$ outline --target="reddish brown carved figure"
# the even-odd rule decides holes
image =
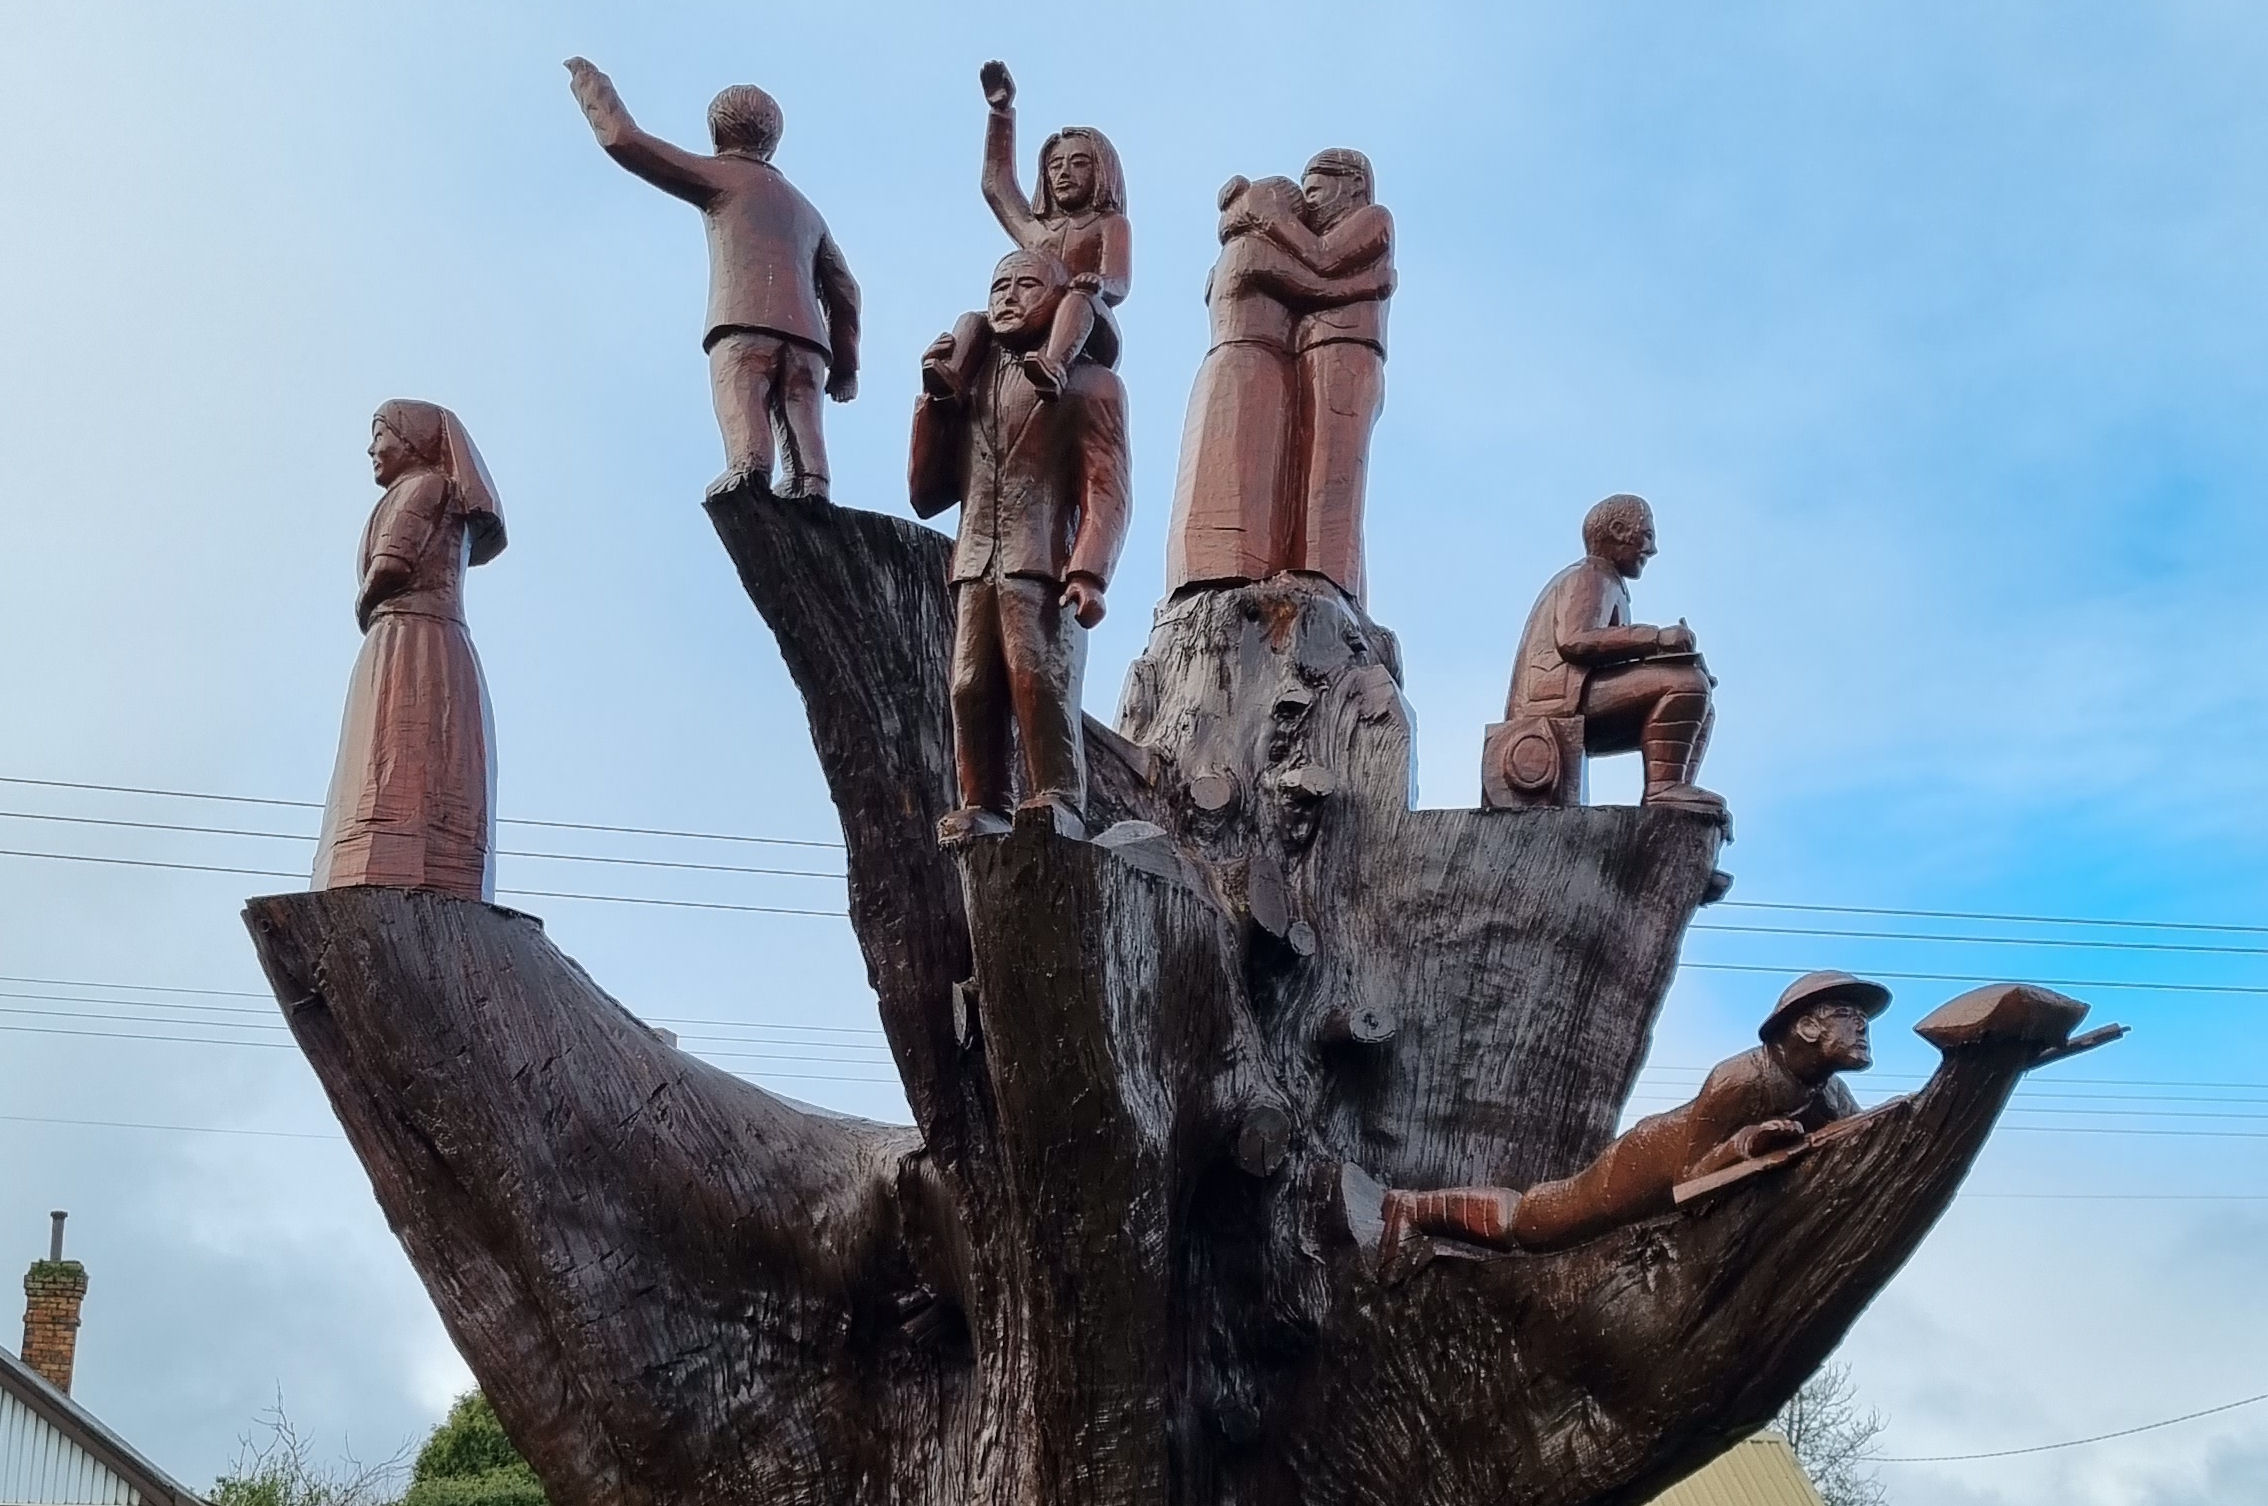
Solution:
[[[1060,394],[1074,362],[1083,358],[1114,368],[1120,355],[1120,332],[1112,310],[1130,292],[1131,244],[1123,171],[1115,148],[1093,127],[1067,126],[1051,135],[1041,147],[1035,197],[1027,199],[1015,177],[1014,82],[1004,62],[984,63],[979,76],[989,106],[981,183],[987,204],[1018,247],[1050,256],[1066,270],[1069,283],[1042,341],[1023,356],[1027,373],[1043,399]],[[987,343],[987,316],[974,312],[962,315],[947,341],[938,342],[924,366],[924,382],[935,395],[949,397],[983,364]]]
[[[1638,1122],[1577,1175],[1517,1192],[1507,1188],[1456,1188],[1433,1192],[1390,1191],[1384,1196],[1382,1250],[1389,1253],[1414,1234],[1441,1234],[1503,1248],[1547,1250],[1573,1245],[1628,1223],[1671,1211],[1677,1186],[1752,1159],[1800,1145],[1810,1133],[1858,1112],[1856,1102],[1834,1075],[1871,1066],[1868,1022],[1888,1007],[1888,989],[1839,971],[1807,973],[1784,991],[1759,1032],[1763,1044],[1716,1066],[1692,1102]]]
[[[1626,580],[1636,579],[1657,551],[1653,514],[1643,498],[1618,493],[1593,506],[1582,524],[1586,557],[1553,577],[1531,612],[1522,636],[1503,723],[1490,727],[1484,747],[1484,804],[1493,807],[1580,803],[1584,755],[1640,751],[1644,767],[1643,801],[1721,814],[1723,798],[1693,784],[1713,726],[1712,686],[1689,626],[1633,623]]]
[[[386,489],[366,527],[361,547],[356,617],[366,637],[354,668],[311,886],[318,890],[369,884],[428,888],[477,899],[493,898],[493,732],[485,685],[462,612],[465,567],[495,558],[507,541],[493,483],[467,432],[452,412],[432,403],[397,399],[382,406],[373,420],[370,452],[375,478]]]
[[[1131,503],[1123,389],[1116,375],[1096,362],[1079,362],[1052,398],[1034,378],[1026,358],[1049,337],[1068,286],[1063,266],[1045,254],[1018,250],[999,262],[991,284],[984,358],[949,397],[930,391],[917,401],[909,472],[912,506],[925,519],[959,503],[963,511],[951,568],[956,614],[951,701],[961,808],[940,822],[940,836],[950,840],[1003,830],[1012,795],[1008,756],[1011,727],[1022,746],[1028,783],[1027,806],[1047,808],[1059,831],[1083,833],[1085,762],[1080,720],[1085,631],[1103,619],[1107,583],[1124,538]],[[925,363],[950,359],[951,334],[932,344]]]
[[[1371,434],[1384,403],[1385,328],[1394,252],[1391,214],[1374,200],[1374,177],[1367,156],[1346,148],[1318,153],[1306,166],[1303,180],[1304,212],[1300,220],[1268,222],[1264,228],[1314,272],[1331,278],[1382,272],[1390,283],[1378,296],[1319,309],[1303,319],[1297,333],[1301,427],[1304,440],[1294,506],[1295,538],[1286,565],[1328,577],[1359,602],[1367,599],[1362,536]]]
[[[1193,386],[1184,432],[1168,541],[1168,591],[1194,584],[1258,580],[1301,563],[1299,510],[1291,505],[1301,474],[1296,461],[1301,379],[1296,337],[1318,311],[1381,298],[1393,288],[1391,266],[1378,259],[1336,278],[1313,271],[1271,237],[1271,230],[1297,225],[1302,203],[1300,187],[1281,176],[1251,182],[1237,176],[1222,188],[1220,232],[1223,248],[1205,289],[1213,342]]]
[[[771,485],[776,431],[784,463],[776,495],[825,498],[830,492],[820,393],[842,403],[856,396],[860,306],[858,286],[819,213],[770,161],[783,128],[780,108],[764,90],[743,84],[719,92],[708,111],[716,155],[690,153],[638,128],[609,80],[585,59],[568,59],[574,93],[604,150],[627,170],[703,211],[712,272],[704,348],[710,359],[714,401],[727,455],[727,470],[711,488],[712,495],[750,483]]]

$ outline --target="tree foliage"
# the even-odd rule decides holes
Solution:
[[[412,1473],[412,1483],[400,1506],[546,1506],[546,1497],[533,1471],[511,1443],[488,1400],[477,1389],[460,1397],[418,1454]],[[263,1506],[267,1503],[243,1503],[247,1506]]]
[[[1888,1422],[1878,1410],[1861,1405],[1847,1364],[1822,1366],[1783,1408],[1776,1421],[1826,1506],[1884,1506],[1888,1493],[1871,1466],[1878,1451],[1876,1440]]]

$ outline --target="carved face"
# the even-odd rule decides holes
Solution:
[[[1623,578],[1636,579],[1640,577],[1647,562],[1658,553],[1654,524],[1648,516],[1637,528],[1619,532],[1614,536],[1609,560]]]
[[[1872,1064],[1868,1017],[1857,1006],[1845,1003],[1831,1003],[1817,1006],[1806,1013],[1796,1027],[1829,1069],[1836,1072],[1865,1070]]]
[[[1311,171],[1304,176],[1302,193],[1308,222],[1319,229],[1332,224],[1355,206],[1360,189],[1357,179],[1345,174]]]
[[[988,323],[995,334],[1010,345],[1028,345],[1042,336],[1047,329],[1062,295],[1062,284],[1039,258],[1012,254],[996,268],[988,300]]]
[[[1084,211],[1094,200],[1098,175],[1098,165],[1092,143],[1085,136],[1069,135],[1060,140],[1049,153],[1044,169],[1053,205],[1063,212],[1076,213]]]
[[[417,455],[403,438],[383,422],[373,421],[372,437],[368,450],[372,460],[375,481],[382,486],[389,486],[415,468]]]

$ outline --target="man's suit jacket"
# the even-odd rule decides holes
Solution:
[[[946,401],[925,396],[916,403],[909,471],[911,502],[918,516],[928,518],[958,503],[963,509],[950,575],[953,583],[982,579],[990,572],[1061,582],[1076,573],[1107,586],[1126,533],[1131,506],[1124,387],[1114,372],[1090,362],[1077,362],[1060,397],[1043,401],[1013,352],[995,344],[964,396]]]
[[[860,291],[818,210],[771,164],[741,154],[700,155],[634,128],[604,148],[624,167],[703,210],[710,254],[711,278],[704,349],[734,329],[760,330],[800,340],[824,353],[835,376],[855,375],[859,363]]]

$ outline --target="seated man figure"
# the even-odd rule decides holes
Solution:
[[[1759,1032],[1763,1044],[1714,1067],[1694,1101],[1640,1121],[1572,1177],[1537,1184],[1522,1194],[1507,1188],[1475,1187],[1426,1192],[1390,1191],[1384,1195],[1381,1251],[1389,1256],[1413,1234],[1438,1234],[1507,1249],[1549,1250],[1574,1245],[1626,1224],[1672,1211],[1676,1186],[1748,1160],[1803,1143],[1809,1133],[1857,1112],[1856,1101],[1834,1075],[1872,1065],[1867,1023],[1887,1007],[1890,995],[1882,985],[1830,970],[1800,977],[1784,991]]]
[[[1586,515],[1582,529],[1587,556],[1554,577],[1533,608],[1522,636],[1504,722],[1492,729],[1483,763],[1489,805],[1574,804],[1579,797],[1582,755],[1639,751],[1644,765],[1643,802],[1722,813],[1723,799],[1693,783],[1713,726],[1712,680],[1699,658],[1693,633],[1682,621],[1668,628],[1632,622],[1627,580],[1636,579],[1657,551],[1652,510],[1642,497],[1619,493],[1598,503]]]

